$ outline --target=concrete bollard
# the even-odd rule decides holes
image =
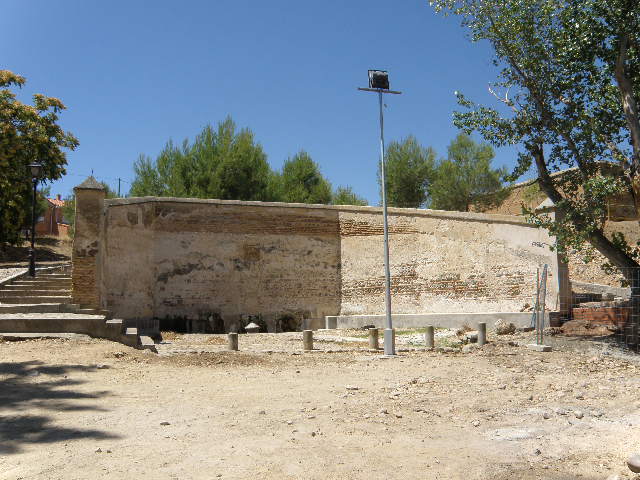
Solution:
[[[238,333],[229,333],[228,336],[228,349],[232,351],[239,351]]]
[[[368,332],[369,332],[369,348],[373,350],[379,350],[379,332],[377,328],[370,328]]]
[[[309,351],[313,350],[313,331],[311,330],[304,330],[303,333],[303,347],[305,351]]]
[[[426,348],[429,349],[433,349],[435,344],[434,337],[434,327],[432,326],[427,326],[426,329],[425,336],[425,340]]]
[[[486,323],[484,322],[479,322],[478,325],[478,338],[477,342],[479,346],[485,345],[486,343]]]

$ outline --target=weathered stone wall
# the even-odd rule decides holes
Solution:
[[[74,303],[93,308],[97,308],[100,302],[97,281],[101,276],[98,259],[100,244],[99,240],[105,194],[103,187],[91,177],[74,189],[76,200],[75,233],[72,250],[72,298]]]
[[[376,314],[384,312],[381,208],[371,207],[342,207],[207,200],[150,198],[106,200],[102,232],[101,283],[102,306],[127,319],[174,318],[208,321],[223,318],[226,330],[241,327],[247,315],[260,315],[273,330],[277,319],[286,313],[297,319],[322,319],[325,315]],[[389,209],[393,306],[394,313],[518,311],[534,296],[536,267],[546,262],[555,267],[555,257],[546,246],[552,242],[544,232],[526,224],[519,217],[406,209]],[[551,277],[548,301],[554,303],[558,292]]]
[[[554,273],[557,267],[556,258],[547,248],[551,241],[546,232],[530,227],[515,217],[467,213],[391,209],[390,224],[390,249],[392,284],[392,310],[396,313],[439,313],[519,311],[527,304],[531,304],[535,293],[536,266],[548,263]],[[341,315],[382,313],[384,309],[384,272],[381,264],[382,252],[382,219],[379,212],[345,211],[340,213],[342,241],[342,292]],[[550,277],[548,300],[554,305],[557,297],[556,277]]]

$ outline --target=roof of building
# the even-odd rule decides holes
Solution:
[[[89,176],[87,179],[73,189],[89,189],[104,190],[104,186],[99,183],[93,176]]]
[[[47,201],[51,204],[56,207],[62,207],[65,205],[65,201],[61,199],[57,198],[47,198]]]

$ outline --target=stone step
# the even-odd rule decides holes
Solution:
[[[58,281],[38,280],[28,281],[17,280],[10,283],[3,285],[2,288],[45,288],[54,287],[67,288],[71,288],[72,283],[66,280]]]
[[[0,297],[0,304],[30,304],[53,303],[71,303],[71,296],[58,296],[48,295],[46,296],[33,296],[11,297]]]
[[[44,303],[40,304],[0,304],[0,314],[7,313],[57,313],[64,312],[65,308],[69,306],[69,304],[53,303]]]
[[[36,277],[32,277],[28,275],[21,278],[36,279],[45,279],[50,280],[57,279],[66,279],[71,280],[71,275],[69,274],[57,273],[36,273]]]
[[[28,289],[24,290],[10,289],[2,289],[0,292],[0,298],[13,297],[40,296],[66,296],[70,295],[71,291],[67,289],[50,289],[42,290]]]

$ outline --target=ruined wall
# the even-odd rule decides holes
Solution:
[[[273,330],[277,317],[289,313],[297,319],[322,319],[325,315],[376,314],[384,312],[381,208],[324,206],[230,201],[150,198],[114,199],[105,201],[101,287],[103,307],[124,318],[184,318],[205,320],[220,316],[226,329],[243,326],[247,315],[261,315]],[[518,311],[527,303],[532,303],[537,265],[555,263],[555,257],[545,246],[551,242],[546,233],[528,225],[518,217],[392,208],[389,215],[394,313]],[[556,291],[550,279],[549,298],[553,301]]]
[[[340,270],[340,243],[337,211],[329,209],[279,206],[269,207],[256,203],[205,201],[177,199],[129,199],[109,201],[106,214],[107,250],[105,260],[108,265],[104,282],[105,307],[126,318],[184,318],[206,320],[220,316],[224,321],[226,329],[237,327],[247,315],[260,315],[274,329],[277,318],[287,313],[300,322],[304,319],[322,318],[339,310]],[[134,258],[134,264],[117,260]]]
[[[468,213],[391,209],[389,221],[392,286],[392,308],[395,313],[439,313],[520,311],[526,304],[531,304],[535,293],[536,267],[545,263],[549,264],[553,273],[557,269],[556,257],[548,249],[551,240],[545,232],[524,224],[519,218]],[[384,313],[384,273],[381,262],[383,244],[381,215],[377,212],[366,213],[345,211],[340,214],[342,242],[342,315]],[[552,276],[549,281],[548,301],[554,306],[557,300],[556,278]]]

